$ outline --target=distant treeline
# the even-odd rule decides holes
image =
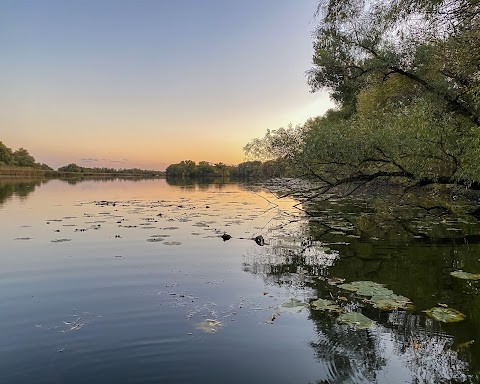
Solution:
[[[171,164],[166,170],[166,178],[198,179],[221,178],[246,179],[262,179],[274,177],[288,176],[291,172],[287,163],[281,160],[268,161],[264,162],[258,161],[249,161],[241,163],[237,165],[228,165],[221,163],[212,163],[205,161],[201,161],[197,164],[194,160],[186,160],[175,164]]]
[[[37,163],[34,157],[30,155],[28,151],[24,148],[20,148],[15,151],[5,145],[0,140],[0,167],[26,167],[45,170],[51,170],[53,169],[46,164],[42,163]]]
[[[131,175],[154,176],[165,176],[165,171],[148,170],[144,170],[136,168],[126,169],[118,169],[102,167],[92,167],[94,168],[78,166],[76,163],[72,163],[65,166],[58,168],[59,172],[79,173],[86,174],[104,174],[127,175]]]
[[[61,167],[56,171],[46,164],[36,162],[35,158],[25,149],[21,148],[15,151],[5,145],[0,140],[0,175],[7,176],[35,176],[58,177],[63,176],[67,177],[73,173],[82,176],[107,175],[124,176],[143,176],[156,177],[165,175],[165,171],[145,170],[136,168],[128,169],[119,169],[100,167],[91,168],[78,166],[74,163]]]

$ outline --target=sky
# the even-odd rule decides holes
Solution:
[[[333,106],[326,92],[311,93],[304,74],[310,68],[313,53],[312,34],[318,21],[313,17],[318,0],[44,0],[1,0],[0,8],[0,141],[14,150],[23,147],[38,160],[55,168],[71,163],[93,167],[160,169],[182,160],[218,162],[236,164],[245,160],[242,148],[253,138],[263,136],[266,130],[304,123],[308,118],[320,115]]]

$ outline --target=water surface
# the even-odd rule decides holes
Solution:
[[[322,207],[319,214],[330,219],[328,231],[323,222],[306,218],[291,199],[279,199],[259,187],[240,184],[170,185],[164,180],[70,181],[0,180],[0,311],[0,366],[4,383],[160,383],[260,382],[265,383],[342,383],[477,382],[480,363],[478,283],[451,278],[450,272],[459,269],[480,273],[479,244],[453,235],[434,241],[389,231],[376,236],[347,225],[345,220],[358,218],[365,212],[359,205]],[[347,281],[373,280],[412,300],[416,310],[387,312],[376,309],[364,300],[329,283],[331,277],[341,277]],[[285,308],[283,304],[294,298],[306,304],[319,297],[334,299],[347,311],[361,312],[377,322],[373,328],[365,330],[338,323],[337,314],[314,311],[307,307]],[[440,303],[451,306],[467,314],[463,323],[443,324],[430,319],[422,311]],[[262,235],[266,244],[260,247],[252,238]],[[223,242],[221,235],[228,234],[233,238]],[[438,221],[438,225],[456,226]]]

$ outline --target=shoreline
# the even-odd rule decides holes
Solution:
[[[0,167],[0,177],[32,177],[55,178],[64,178],[105,177],[124,177],[129,178],[133,177],[152,178],[165,178],[165,172],[159,171],[154,171],[151,173],[146,172],[144,173],[127,173],[119,172],[105,173],[83,172],[66,172],[54,170],[46,170],[27,167]]]

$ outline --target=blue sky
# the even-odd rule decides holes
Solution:
[[[265,130],[304,122],[307,118],[319,115],[332,106],[326,93],[310,94],[304,72],[310,68],[313,51],[311,33],[317,24],[313,16],[317,2],[308,0],[204,1],[121,0],[41,1],[3,0],[0,4],[0,104],[1,142],[12,148],[26,147],[36,159],[56,167],[69,163],[122,167],[162,168],[171,163],[186,159],[231,163],[243,161],[242,147],[251,139],[263,135]]]

